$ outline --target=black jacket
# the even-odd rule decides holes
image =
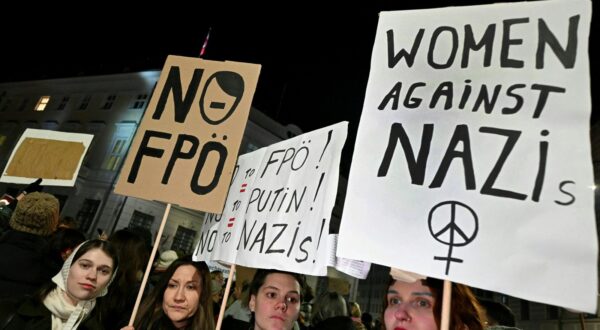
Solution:
[[[345,316],[336,316],[338,317],[329,318],[322,321],[310,327],[311,330],[356,330],[353,320],[349,317]]]
[[[22,297],[33,294],[43,284],[49,281],[56,274],[60,271],[60,266],[51,262],[49,247],[45,238],[37,235],[13,230],[4,233],[0,238],[0,282],[0,298]]]
[[[27,298],[18,302],[14,300],[4,300],[0,301],[0,330],[50,330],[52,322],[51,319],[51,313],[39,300],[32,298]],[[85,330],[102,330],[103,328],[97,321],[93,311],[79,326],[78,329]]]

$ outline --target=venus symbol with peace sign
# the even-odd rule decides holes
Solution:
[[[463,259],[452,258],[453,247],[465,246],[475,239],[478,231],[478,219],[476,213],[467,205],[457,201],[445,201],[434,206],[429,213],[428,220],[429,231],[436,240],[444,244],[449,246],[447,257],[434,256],[434,260],[446,260],[446,269],[445,274],[448,275],[451,262],[463,263]]]

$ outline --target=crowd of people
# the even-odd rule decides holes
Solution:
[[[368,313],[363,313],[357,302],[349,302],[339,292],[325,292],[314,297],[303,275],[277,270],[258,269],[251,281],[234,286],[230,295],[224,295],[225,279],[220,271],[210,272],[207,265],[171,250],[163,251],[156,262],[144,292],[144,296],[132,326],[129,322],[151,250],[149,235],[131,227],[116,231],[105,240],[95,239],[88,240],[77,228],[73,219],[59,219],[59,201],[50,194],[34,191],[19,199],[9,217],[1,222],[0,246],[0,330],[25,329],[126,329],[215,329],[223,296],[229,296],[221,329],[277,329],[318,330],[322,329],[391,330],[436,330],[440,328],[443,281],[431,278],[409,282],[390,277],[386,292],[381,293],[384,306],[382,315],[374,317]],[[482,330],[501,326],[514,328],[514,317],[506,307],[496,302],[478,301],[466,285],[452,284],[450,330]]]

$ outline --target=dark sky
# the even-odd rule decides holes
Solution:
[[[344,120],[351,121],[347,145],[353,145],[363,103],[379,10],[400,10],[488,3],[505,1],[427,1],[373,0],[359,6],[339,6],[335,9],[331,3],[308,1],[263,7],[244,7],[228,2],[216,7],[144,7],[134,12],[106,4],[98,7],[65,9],[61,12],[55,8],[22,9],[29,16],[0,21],[2,49],[0,53],[0,82],[130,72],[161,68],[168,54],[194,57],[198,55],[209,27],[213,28],[204,58],[214,60],[229,60],[262,64],[262,68],[253,104],[259,109],[283,124],[294,123],[306,132]],[[349,162],[349,150],[344,150],[345,158]],[[595,35],[591,34],[590,45],[594,44]],[[597,52],[590,51],[592,60]],[[592,32],[598,23],[592,22]],[[343,171],[347,172],[347,165],[342,165]]]

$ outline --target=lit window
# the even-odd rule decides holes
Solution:
[[[3,135],[0,135],[0,147],[3,146],[6,141],[7,137],[8,136]]]
[[[46,107],[50,100],[50,96],[42,96],[35,107],[35,111],[44,111]]]
[[[126,141],[125,139],[119,139],[114,143],[113,147],[104,162],[103,169],[112,171],[116,171],[118,168],[125,151],[124,148]]]

